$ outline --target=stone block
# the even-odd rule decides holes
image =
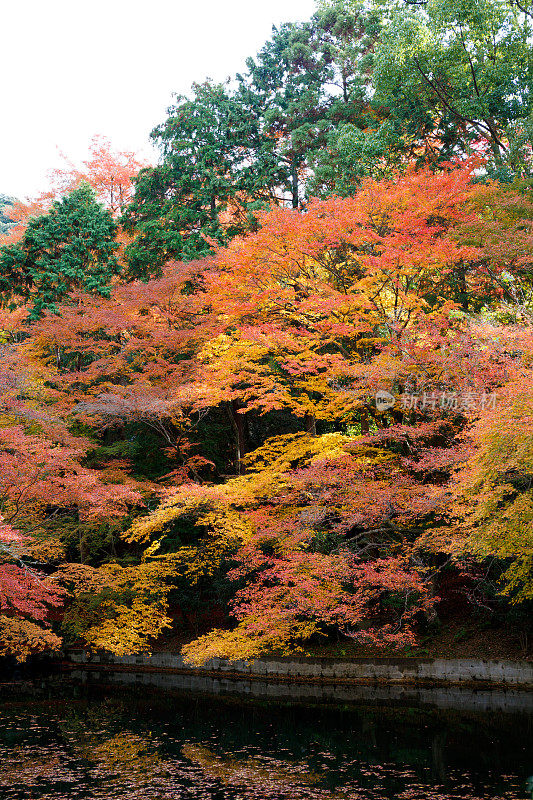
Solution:
[[[253,674],[262,675],[267,673],[267,667],[266,663],[262,660],[257,660],[251,663],[251,673]]]

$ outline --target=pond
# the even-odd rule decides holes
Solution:
[[[371,704],[368,697],[364,702],[290,702],[161,690],[55,679],[48,683],[4,689],[0,713],[0,797],[4,800],[196,800],[438,800],[494,798],[531,798],[533,787],[533,718],[529,714],[430,708],[413,702]]]

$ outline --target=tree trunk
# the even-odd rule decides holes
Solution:
[[[316,417],[312,414],[306,413],[304,418],[305,430],[313,436],[317,436],[316,425]]]
[[[460,300],[462,309],[467,313],[469,309],[469,301],[467,289],[466,274],[467,269],[466,265],[462,264],[459,269],[459,300]]]
[[[299,209],[299,185],[297,169],[296,162],[293,162],[292,165],[291,187],[292,195],[292,205],[293,209]]]
[[[393,418],[395,424],[402,424],[403,422],[403,412],[399,409],[391,409],[391,414]]]
[[[239,403],[237,400],[233,400],[227,405],[228,415],[234,431],[235,437],[236,471],[238,475],[242,474],[242,459],[248,450],[247,445],[246,425],[245,424],[244,414],[238,413]]]

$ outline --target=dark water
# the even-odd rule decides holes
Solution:
[[[533,787],[527,783],[533,772],[533,719],[526,714],[482,713],[397,706],[299,704],[161,692],[139,688],[77,686],[64,682],[39,689],[28,687],[25,694],[4,690],[0,707],[0,799],[25,800],[36,798],[55,800],[367,800],[440,800],[490,798],[531,798]]]

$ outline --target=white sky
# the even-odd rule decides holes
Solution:
[[[47,188],[46,172],[59,164],[58,147],[73,160],[85,158],[90,138],[97,133],[109,136],[115,148],[130,150],[154,158],[147,139],[152,128],[165,118],[172,92],[187,94],[191,83],[210,77],[218,81],[243,70],[246,57],[255,55],[270,35],[273,24],[310,18],[316,6],[313,0],[129,0],[0,0],[0,51],[3,71],[0,94],[0,192],[24,198]]]

